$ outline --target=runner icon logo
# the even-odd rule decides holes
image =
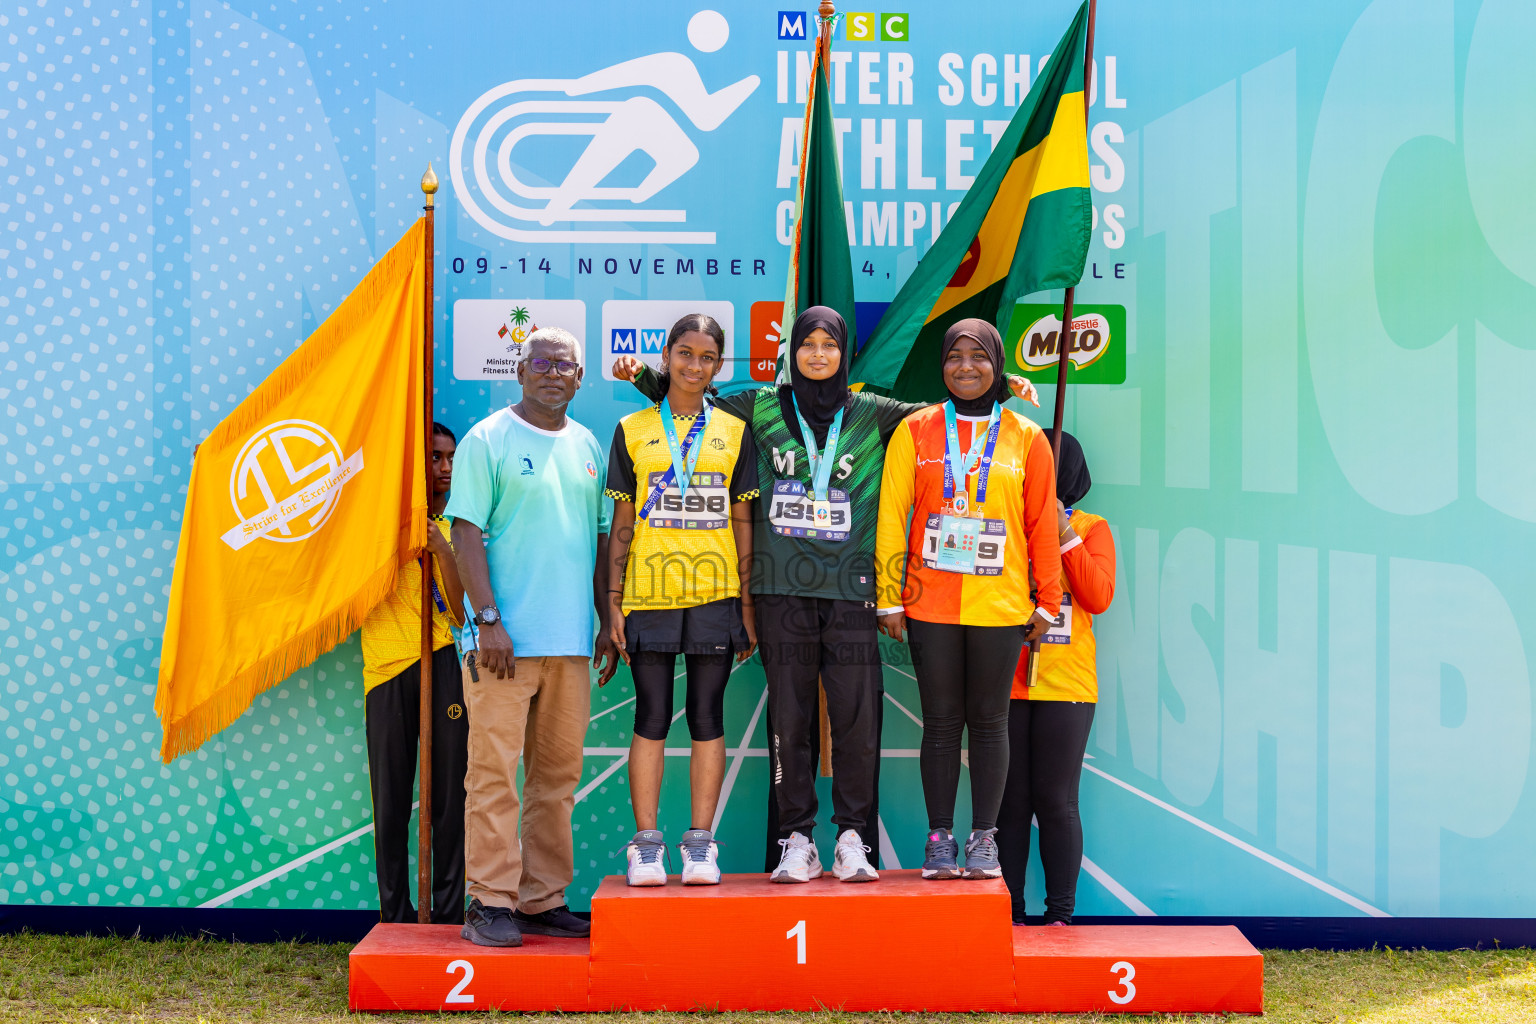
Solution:
[[[683,223],[688,211],[645,206],[699,163],[700,152],[681,122],[650,95],[659,92],[701,133],[715,130],[755,91],[761,80],[752,74],[711,93],[692,58],[676,51],[637,57],[574,79],[518,79],[489,90],[469,105],[455,129],[448,158],[456,195],[474,221],[501,237],[524,242],[715,244],[715,232],[629,226]],[[701,53],[714,53],[726,44],[730,24],[716,10],[697,11],[687,25],[688,42]],[[573,136],[590,140],[567,170],[518,163],[535,160],[541,141],[519,149],[526,141]],[[611,174],[638,152],[654,165],[637,185],[605,184]]]

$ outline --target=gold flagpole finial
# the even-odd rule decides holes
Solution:
[[[434,206],[434,197],[439,187],[439,181],[429,160],[429,166],[422,178],[420,187],[426,197],[425,202],[426,207],[430,208]]]
[[[820,17],[824,19],[832,17],[835,13],[835,5],[829,0],[821,0],[818,6],[818,13]]]

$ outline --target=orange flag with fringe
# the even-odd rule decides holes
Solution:
[[[238,718],[259,694],[316,659],[357,629],[370,610],[395,587],[397,568],[425,547],[427,521],[423,417],[424,221],[418,221],[311,336],[214,429],[195,454],[175,566],[154,706],[163,726],[162,761],[193,750]]]

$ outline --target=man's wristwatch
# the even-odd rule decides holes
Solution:
[[[502,620],[497,606],[489,605],[479,610],[474,620],[476,626],[483,627],[497,624]]]

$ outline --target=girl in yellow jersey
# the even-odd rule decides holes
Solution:
[[[939,355],[949,401],[907,416],[889,442],[882,481],[876,551],[879,628],[896,640],[909,631],[924,720],[920,765],[929,824],[922,877],[937,879],[961,877],[958,845],[951,831],[959,777],[962,732],[968,732],[973,813],[963,878],[1000,877],[995,825],[1008,765],[1008,707],[1011,682],[1022,644],[1048,629],[1060,606],[1060,560],[1051,501],[1056,491],[1050,447],[1038,425],[1000,405],[1006,397],[1002,341],[994,325],[975,318],[957,322],[946,335]],[[1039,580],[1038,609],[1031,597],[1030,572]]]
[[[1061,625],[1054,626],[1043,639],[1032,685],[1027,660],[1021,657],[1015,677],[1009,719],[1010,764],[998,825],[1003,875],[1011,896],[1014,923],[1024,924],[1023,888],[1030,849],[1031,819],[1037,820],[1045,887],[1045,924],[1070,925],[1083,849],[1083,836],[1078,807],[1079,779],[1097,700],[1093,616],[1106,610],[1113,599],[1115,576],[1115,544],[1106,520],[1075,507],[1090,488],[1091,479],[1081,447],[1075,438],[1063,431],[1057,465],[1057,527],[1059,531],[1063,589]]]
[[[657,819],[666,737],[671,724],[675,661],[683,653],[686,667],[686,715],[692,742],[690,770],[692,825],[680,842],[683,884],[717,884],[721,877],[711,830],[725,770],[723,696],[733,660],[745,661],[757,646],[752,605],[740,582],[753,556],[750,502],[758,495],[757,456],[745,420],[715,410],[707,399],[723,356],[724,334],[714,318],[692,313],[674,324],[664,349],[665,395],[658,404],[624,418],[616,428],[609,460],[607,492],[615,501],[609,552],[612,637],[630,668],[636,691],[635,720],[629,763],[631,798],[638,832],[626,848],[628,882],[632,885],[665,885],[662,836]]]

